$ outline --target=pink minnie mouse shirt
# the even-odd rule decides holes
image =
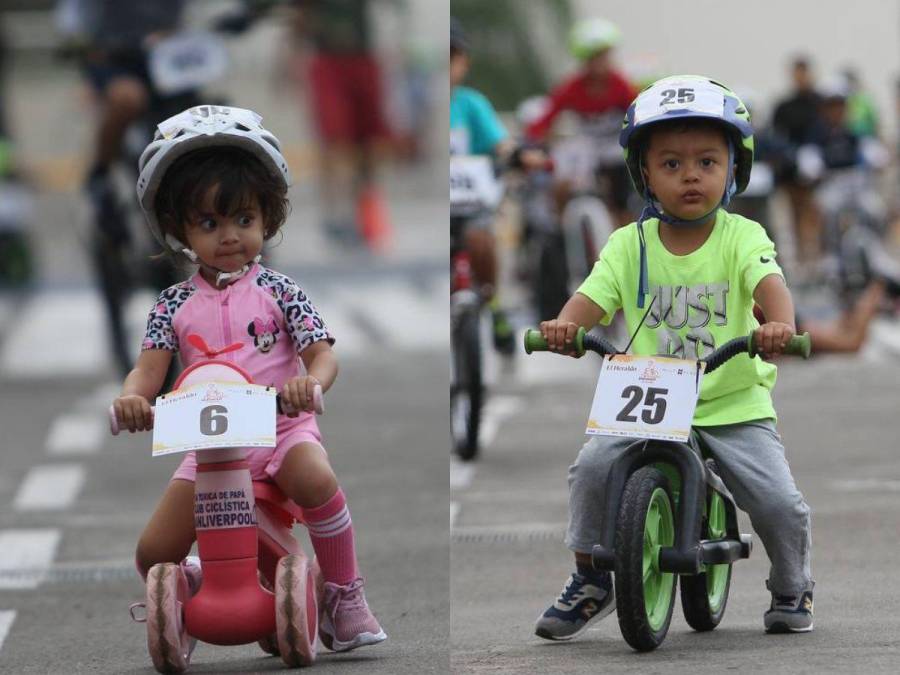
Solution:
[[[142,349],[162,349],[179,352],[185,367],[205,358],[205,354],[186,339],[189,334],[198,334],[212,349],[220,349],[234,343],[242,343],[244,347],[214,357],[233,362],[248,372],[256,384],[273,386],[280,390],[288,379],[305,372],[298,356],[305,348],[320,340],[334,341],[316,308],[298,285],[288,277],[255,263],[246,275],[222,289],[213,288],[198,272],[186,281],[169,287],[160,294],[156,305],[150,313]],[[302,412],[300,418],[310,414]]]

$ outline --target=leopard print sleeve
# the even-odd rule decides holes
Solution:
[[[175,352],[179,351],[179,344],[173,321],[175,313],[192,294],[195,289],[192,283],[188,281],[168,288],[161,293],[149,314],[145,336],[142,342],[142,350],[155,349],[161,349]]]
[[[335,339],[328,329],[318,311],[309,298],[295,282],[286,276],[265,268],[257,277],[257,283],[268,291],[276,301],[283,314],[286,329],[299,353],[317,341],[324,340],[334,345]]]

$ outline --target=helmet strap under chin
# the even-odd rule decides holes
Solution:
[[[209,269],[216,272],[216,285],[219,286],[223,284],[223,282],[230,283],[236,281],[244,276],[250,270],[252,266],[260,261],[262,257],[259,253],[252,261],[245,264],[239,270],[232,272],[226,272],[210,266],[205,266]]]
[[[166,242],[172,250],[179,252],[186,256],[191,262],[197,264],[206,271],[215,275],[216,286],[218,287],[237,280],[244,276],[251,268],[254,264],[259,263],[262,258],[261,254],[256,255],[253,260],[243,265],[240,269],[233,272],[227,272],[207,264],[200,259],[196,252],[186,246],[171,234],[167,234],[165,238]]]
[[[640,246],[640,258],[639,279],[637,297],[637,308],[643,308],[645,297],[649,292],[647,257],[643,222],[649,218],[656,218],[661,221],[677,227],[689,227],[703,223],[720,208],[728,205],[736,192],[734,165],[734,150],[733,145],[729,140],[728,144],[728,171],[724,193],[718,204],[709,212],[697,218],[691,219],[681,219],[664,212],[661,204],[652,192],[645,178],[644,185],[644,206],[636,223],[638,231]]]

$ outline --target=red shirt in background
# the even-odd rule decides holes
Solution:
[[[557,115],[564,110],[571,110],[586,117],[618,110],[624,115],[637,93],[633,87],[618,73],[614,71],[609,73],[602,87],[588,81],[588,76],[584,72],[577,74],[564,82],[551,92],[549,104],[546,113],[526,128],[526,135],[530,140],[539,141],[545,136]]]

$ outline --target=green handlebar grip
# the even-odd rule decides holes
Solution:
[[[811,339],[808,332],[805,332],[801,335],[796,335],[791,338],[783,351],[784,354],[800,356],[805,359],[808,359],[811,353]],[[754,334],[750,334],[750,354],[758,354],[753,338]]]
[[[808,332],[805,332],[801,335],[794,335],[789,342],[785,351],[790,354],[800,356],[805,359],[808,359],[811,353],[811,339]]]
[[[526,354],[530,354],[534,351],[549,351],[547,343],[538,329],[527,329],[524,335],[524,346]],[[574,340],[574,350],[580,356],[584,354],[583,338],[586,332],[583,327],[579,327]]]

